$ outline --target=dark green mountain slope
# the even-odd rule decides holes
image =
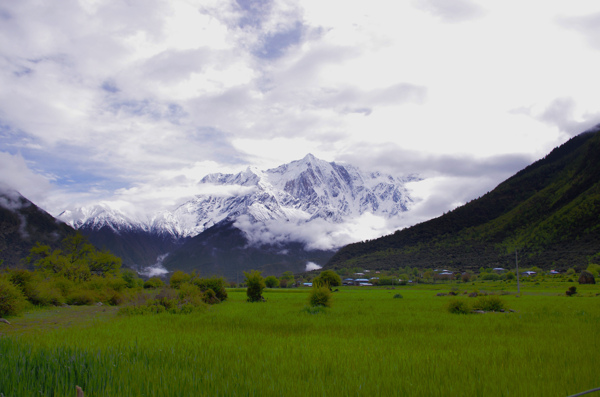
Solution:
[[[553,151],[544,158],[527,167],[485,195],[442,216],[372,241],[352,244],[341,249],[327,264],[327,268],[360,267],[375,269],[385,269],[403,266],[435,267],[446,266],[462,270],[493,266],[510,267],[514,261],[515,248],[521,253],[519,259],[522,266],[534,266],[563,269],[575,266],[586,266],[593,256],[600,253],[600,132],[588,132],[573,138]]]
[[[48,213],[42,210],[17,192],[2,185],[0,192],[0,263],[0,267],[14,267],[20,264],[21,259],[27,256],[31,248],[38,242],[56,248],[64,238],[75,233],[74,229],[62,222],[58,221]]]
[[[279,275],[286,271],[297,273],[305,271],[307,262],[325,263],[332,255],[332,251],[306,251],[302,243],[290,243],[283,245],[269,245],[255,246],[250,244],[242,231],[234,226],[232,221],[222,221],[198,235],[188,240],[179,248],[166,257],[163,263],[164,267],[171,271],[180,270],[188,272],[197,271],[204,276],[222,276],[231,281],[243,281],[244,277],[243,272],[252,269],[262,271],[264,275]]]

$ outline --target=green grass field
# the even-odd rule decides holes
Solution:
[[[600,337],[600,285],[577,286],[578,296],[568,298],[564,292],[573,283],[527,283],[522,286],[522,297],[515,297],[516,284],[491,283],[406,286],[390,290],[382,288],[342,288],[334,294],[333,307],[314,315],[305,310],[309,289],[278,289],[265,291],[266,303],[247,303],[244,290],[230,290],[228,301],[210,307],[203,312],[181,315],[120,316],[111,307],[57,308],[29,313],[0,327],[0,391],[5,397],[28,396],[75,396],[75,385],[82,386],[86,396],[356,396],[394,395],[405,396],[566,396],[600,386],[598,374]],[[513,312],[459,315],[449,313],[445,308],[452,297],[435,295],[447,291],[456,286],[460,291],[509,291],[501,297]],[[473,299],[461,294],[458,298],[469,302]]]

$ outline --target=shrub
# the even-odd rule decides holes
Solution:
[[[332,270],[326,270],[321,272],[319,276],[313,280],[313,284],[320,284],[327,285],[329,289],[335,286],[340,286],[342,283],[340,276]]]
[[[191,276],[188,274],[182,271],[175,271],[172,275],[170,279],[169,284],[171,288],[179,289],[180,288],[182,284],[187,283],[191,280]]]
[[[502,298],[498,296],[494,295],[490,295],[486,296],[479,296],[473,305],[474,310],[491,311],[501,311],[505,309],[505,304]]]
[[[59,306],[65,303],[65,299],[60,289],[53,284],[49,281],[45,281],[31,286],[28,289],[28,298],[31,303],[36,305],[43,306]]]
[[[139,279],[137,272],[134,271],[130,269],[126,269],[122,270],[121,276],[125,283],[126,288],[134,288],[139,286],[143,286],[143,281],[140,277]]]
[[[393,298],[395,299],[399,299],[404,297],[400,294],[395,294]]]
[[[571,286],[566,292],[567,297],[568,296],[572,296],[576,294],[577,294],[576,289],[576,287],[575,286]]]
[[[9,281],[13,284],[18,287],[23,291],[25,286],[29,284],[33,281],[34,277],[34,273],[28,270],[20,269],[15,269],[10,272],[9,277]]]
[[[215,304],[220,302],[220,301],[217,297],[215,292],[211,289],[210,288],[203,292],[202,299],[202,301],[206,303],[207,304]]]
[[[327,284],[321,284],[313,282],[313,286],[309,295],[309,302],[310,306],[314,307],[319,306],[327,307],[331,307],[332,301],[332,292]]]
[[[465,273],[462,274],[461,277],[462,282],[469,282],[471,280],[471,276],[470,274],[465,272]]]
[[[77,289],[69,294],[66,298],[66,303],[70,305],[90,305],[94,304],[97,300],[95,295],[93,291],[85,289]]]
[[[120,277],[116,277],[108,276],[110,277],[106,277],[106,285],[111,289],[118,292],[122,292],[126,287],[127,285],[126,281]]]
[[[582,271],[580,276],[578,280],[579,284],[595,284],[595,279],[593,275],[589,272],[585,270],[583,271]]]
[[[0,279],[0,316],[13,316],[18,315],[22,312],[26,305],[26,301],[25,297],[19,288],[6,280]]]
[[[226,289],[225,290],[226,281],[222,278],[212,277],[214,278],[200,278],[194,279],[193,284],[197,286],[203,293],[209,289],[211,289],[215,294],[219,301],[225,301],[228,297]]]
[[[143,288],[148,289],[156,289],[160,288],[164,286],[164,282],[159,278],[157,277],[153,277],[144,282]]]
[[[469,306],[468,303],[463,300],[459,299],[451,299],[447,306],[448,313],[449,312],[453,314],[467,314],[471,311]]]
[[[113,306],[117,306],[123,303],[125,299],[122,293],[118,291],[111,291],[107,300],[106,300],[108,304]]]
[[[202,294],[197,286],[189,284],[183,284],[184,289],[177,290],[169,288],[164,288],[157,294],[156,299],[148,299],[140,293],[133,304],[119,309],[118,313],[125,315],[140,315],[165,313],[176,314],[187,314],[195,311],[204,309],[206,305],[200,297]]]
[[[282,288],[291,287],[294,285],[295,281],[293,273],[290,271],[285,271],[280,278],[280,287]]]
[[[496,281],[501,279],[501,276],[495,273],[484,273],[480,275],[480,278],[483,280],[487,280]]]
[[[594,276],[600,276],[600,265],[592,263],[590,264],[589,264],[586,270],[589,272]]]
[[[267,276],[265,280],[265,284],[267,288],[274,288],[278,287],[280,282],[279,281],[275,276]]]
[[[53,279],[53,283],[56,288],[60,290],[60,291],[63,296],[67,296],[75,287],[75,283],[72,281],[64,277],[57,277]]]
[[[247,290],[246,292],[248,297],[247,300],[249,302],[255,302],[264,301],[262,294],[263,289],[266,287],[265,282],[260,271],[253,270],[249,272],[244,272],[245,277],[247,286]]]
[[[197,298],[201,300],[202,292],[199,287],[193,284],[185,283],[186,284],[181,284],[178,290],[179,292],[179,300],[190,301]]]

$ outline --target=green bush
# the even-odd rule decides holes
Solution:
[[[27,290],[28,292],[28,299],[32,304],[40,306],[59,306],[65,303],[65,299],[61,291],[55,284],[50,281],[44,281],[30,286]]]
[[[106,283],[107,287],[113,290],[118,292],[122,292],[127,286],[127,284],[125,280],[120,277],[108,276],[110,277],[106,277]]]
[[[179,299],[184,300],[191,300],[197,298],[202,298],[202,291],[197,285],[188,283],[184,283],[179,285],[178,291],[179,295]]]
[[[281,288],[286,288],[291,287],[295,284],[295,279],[293,273],[290,271],[285,271],[281,276],[279,280],[280,289]]]
[[[496,281],[501,279],[501,276],[495,273],[483,273],[480,275],[480,279],[483,280],[487,280]]]
[[[201,296],[203,295],[199,288],[188,283],[184,290],[180,289],[163,288],[157,295],[155,299],[148,299],[143,294],[139,294],[132,304],[119,309],[118,313],[125,315],[140,315],[165,313],[176,314],[186,314],[206,308],[206,304],[202,302]],[[184,287],[186,283],[181,286]]]
[[[247,288],[246,292],[248,297],[247,300],[249,302],[257,302],[264,301],[262,294],[263,291],[266,286],[265,282],[260,272],[255,270],[251,270],[250,272],[244,272]]]
[[[118,291],[117,291],[112,290],[108,295],[108,299],[106,299],[106,301],[109,305],[113,306],[117,306],[121,304],[125,301],[125,299],[122,293]]]
[[[121,277],[125,282],[126,288],[135,288],[139,286],[143,286],[143,281],[138,275],[136,272],[130,269],[124,269],[121,273]]]
[[[447,306],[448,313],[449,312],[453,314],[468,314],[471,310],[468,303],[466,301],[459,299],[451,299]]]
[[[188,274],[182,271],[175,271],[170,278],[169,283],[170,287],[173,288],[178,289],[180,288],[182,284],[187,283],[191,280],[191,276]]]
[[[505,303],[501,297],[496,295],[488,295],[486,296],[479,296],[473,305],[473,309],[477,310],[488,311],[503,311],[505,308]]]
[[[26,305],[26,299],[20,289],[7,280],[0,279],[0,316],[13,316],[21,314]]]
[[[331,270],[326,270],[321,272],[319,276],[313,280],[313,285],[316,284],[323,285],[327,285],[329,289],[335,286],[340,286],[342,283],[341,277],[338,274]]]
[[[74,288],[75,290],[75,283],[72,281],[64,277],[57,277],[52,280],[54,286],[60,291],[63,296],[67,296]]]
[[[144,282],[143,288],[148,289],[156,289],[160,288],[164,286],[164,282],[159,278],[157,277],[153,277]]]
[[[265,280],[265,284],[267,288],[274,288],[278,287],[280,283],[278,279],[274,276],[267,276]]]
[[[228,297],[226,289],[225,290],[226,283],[225,279],[221,278],[214,277],[212,278],[198,278],[193,280],[193,284],[200,288],[201,291],[204,292],[210,289],[214,292],[216,296],[219,301],[225,301]]]
[[[211,289],[210,288],[203,292],[202,300],[207,304],[215,304],[220,302],[220,301],[217,297],[215,292]]]
[[[331,307],[332,301],[332,293],[328,285],[324,284],[325,285],[320,285],[313,283],[313,286],[309,295],[309,302],[310,306],[314,307],[319,306],[327,307]]]
[[[13,284],[18,287],[23,291],[26,285],[30,284],[34,279],[34,273],[28,270],[20,269],[16,269],[9,272],[9,281]]]
[[[93,291],[86,289],[78,289],[71,292],[66,298],[66,303],[70,305],[90,305],[94,304],[97,300],[96,296]]]

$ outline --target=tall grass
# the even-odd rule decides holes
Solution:
[[[406,288],[402,291],[403,299],[392,299],[398,291],[343,288],[335,294],[335,305],[325,312],[312,315],[303,310],[307,302],[308,290],[265,290],[266,304],[247,304],[244,292],[229,291],[229,300],[202,313],[112,318],[61,329],[0,337],[0,391],[6,396],[73,396],[76,384],[83,387],[87,396],[127,395],[132,396],[234,396],[309,395],[504,396],[567,395],[599,386],[596,372],[599,351],[600,297],[569,298],[558,288],[550,287],[540,293],[516,298],[513,294],[503,297],[507,307],[518,312],[457,316],[446,312],[449,297],[435,297],[434,289]]]

